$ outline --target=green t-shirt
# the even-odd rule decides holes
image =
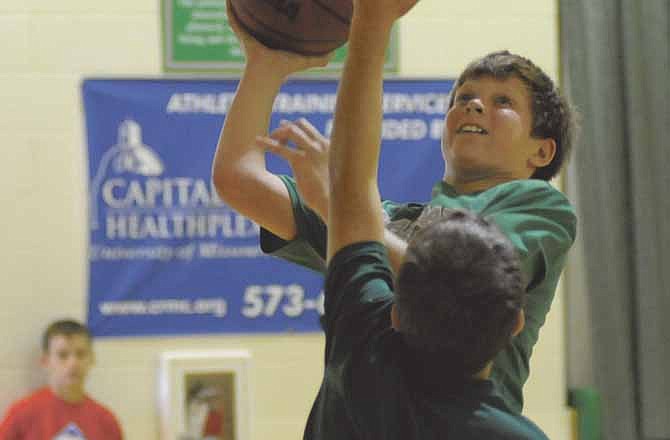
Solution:
[[[424,361],[405,344],[400,334],[391,329],[390,312],[393,302],[392,275],[384,245],[376,242],[361,242],[345,247],[333,257],[325,282],[325,313],[323,321],[326,338],[325,369],[322,384],[309,416],[304,435],[305,440],[377,439],[394,440],[420,439],[499,440],[544,440],[548,439],[536,425],[512,411],[498,394],[492,381],[467,379],[446,373],[450,366]]]
[[[510,407],[519,412],[523,409],[522,387],[528,377],[530,356],[553,299],[558,280],[564,266],[566,255],[574,240],[576,232],[576,218],[574,210],[566,197],[547,182],[539,180],[517,180],[498,185],[485,191],[473,194],[458,194],[454,188],[444,182],[435,184],[430,204],[399,204],[387,201],[381,203],[387,215],[387,228],[407,239],[425,222],[435,215],[439,216],[442,209],[467,209],[494,221],[513,243],[519,253],[527,283],[526,325],[521,333],[514,338],[512,343],[495,358],[492,379],[499,384],[501,394]],[[297,231],[297,238],[287,243],[264,229],[261,233],[261,247],[266,252],[324,273],[327,235],[326,227],[317,215],[304,204],[291,177],[281,176],[291,196]]]

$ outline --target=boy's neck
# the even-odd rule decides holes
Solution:
[[[524,179],[531,177],[507,175],[496,175],[468,178],[445,174],[444,179],[443,180],[455,189],[458,194],[468,194],[480,192],[487,190],[495,186],[512,181]]]
[[[68,403],[75,404],[82,402],[85,398],[85,392],[83,387],[75,386],[77,387],[59,387],[55,385],[51,384],[49,388],[53,393],[55,395],[62,400]]]

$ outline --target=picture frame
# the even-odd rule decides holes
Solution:
[[[161,354],[160,359],[158,387],[161,438],[167,440],[251,440],[251,392],[250,377],[251,353],[247,350],[185,350],[183,351],[168,351]]]

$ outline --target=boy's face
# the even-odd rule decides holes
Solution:
[[[536,170],[528,159],[537,151],[538,140],[531,137],[532,122],[533,118],[530,103],[530,93],[520,78],[513,77],[503,80],[498,80],[487,75],[479,78],[466,80],[455,92],[454,106],[447,113],[443,139],[443,155],[447,163],[447,175],[456,176],[462,179],[480,179],[490,177],[498,177],[514,179],[527,178]]]
[[[56,334],[50,339],[47,352],[43,354],[42,363],[48,374],[50,384],[60,389],[78,388],[83,387],[86,377],[93,364],[93,357],[91,343],[88,337],[84,335],[62,335]]]

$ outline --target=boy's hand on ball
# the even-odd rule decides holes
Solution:
[[[325,67],[330,61],[334,52],[325,55],[317,56],[305,56],[295,53],[272,49],[265,46],[250,35],[241,27],[233,13],[230,0],[227,0],[227,9],[228,23],[238,38],[248,64],[259,63],[271,67],[268,71],[268,74],[276,73],[285,76],[289,75],[293,73],[317,67]]]

